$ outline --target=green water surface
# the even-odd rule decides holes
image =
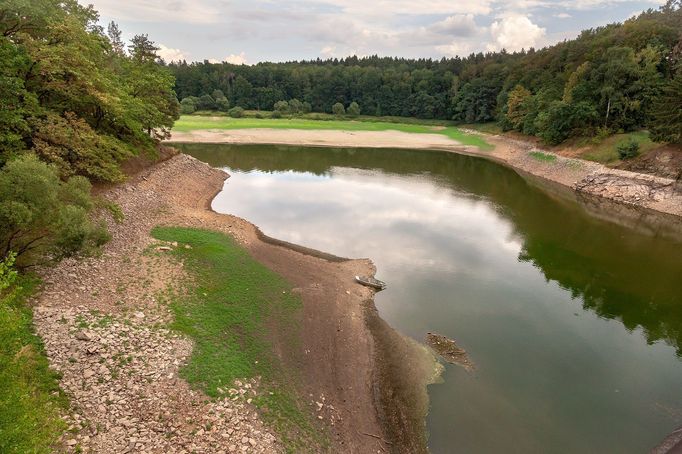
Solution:
[[[509,169],[482,159],[446,153],[389,149],[345,149],[191,144],[180,146],[182,150],[233,175],[213,202],[213,209],[241,216],[260,226],[267,235],[346,257],[370,257],[378,267],[377,277],[389,284],[375,299],[381,316],[402,333],[421,341],[429,330],[453,338],[467,351],[477,368],[472,372],[447,364],[442,383],[430,385],[429,446],[433,453],[642,453],[653,447],[682,422],[682,238],[675,236],[676,222],[666,221],[652,226],[627,217],[627,228],[612,206],[605,220],[606,209],[543,189]]]

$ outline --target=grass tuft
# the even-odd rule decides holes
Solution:
[[[532,151],[528,154],[534,159],[544,162],[553,162],[557,160],[557,158],[555,155],[542,152],[538,151]]]
[[[300,298],[292,294],[290,284],[281,277],[256,261],[230,237],[222,233],[199,229],[172,227],[157,227],[151,233],[157,239],[180,244],[171,252],[183,262],[190,275],[188,280],[168,294],[170,306],[175,316],[173,327],[193,339],[195,346],[188,364],[179,371],[188,382],[214,398],[224,396],[224,390],[232,387],[233,381],[260,377],[261,383],[258,395],[254,400],[264,420],[279,433],[288,450],[295,452],[310,448],[311,444],[320,446],[327,444],[326,437],[313,424],[311,415],[298,401],[293,390],[292,378],[285,373],[274,354],[270,334],[273,329],[281,329],[289,333],[286,337],[294,344],[297,340],[297,314],[301,306]]]

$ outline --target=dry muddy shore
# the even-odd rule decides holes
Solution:
[[[426,388],[427,374],[414,374],[415,366],[425,371],[434,366],[433,357],[418,345],[406,340],[382,321],[374,310],[372,291],[354,282],[355,274],[373,275],[375,269],[369,260],[347,260],[270,239],[246,220],[210,211],[210,203],[228,175],[186,155],[178,155],[140,171],[122,185],[101,189],[99,195],[119,205],[126,217],[121,223],[110,222],[112,237],[100,256],[81,260],[70,259],[42,272],[45,285],[34,301],[35,327],[44,341],[50,364],[62,373],[61,386],[71,399],[71,412],[61,449],[67,452],[203,453],[254,452],[283,452],[275,433],[263,424],[250,399],[258,394],[258,381],[237,381],[222,399],[210,400],[178,377],[178,371],[191,355],[192,341],[168,330],[170,310],[154,296],[184,275],[182,265],[158,253],[153,257],[144,253],[154,242],[149,233],[157,225],[196,227],[224,232],[235,238],[257,260],[286,278],[302,298],[303,308],[300,317],[300,344],[295,346],[273,339],[276,352],[286,369],[301,378],[296,392],[330,434],[330,452],[425,452],[424,416],[427,408]]]
[[[574,158],[567,158],[538,148],[532,144],[501,136],[486,136],[486,140],[496,146],[492,152],[475,151],[476,155],[485,156],[508,165],[521,173],[525,173],[571,188],[578,196],[591,196],[618,203],[625,207],[638,208],[673,216],[682,216],[682,181],[640,173],[610,168],[598,163]]]

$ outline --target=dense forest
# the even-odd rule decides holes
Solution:
[[[159,140],[166,137],[180,109],[173,88],[174,78],[168,69],[159,64],[155,45],[144,35],[135,36],[128,45],[122,42],[120,29],[112,22],[106,31],[98,24],[99,18],[95,9],[79,5],[76,0],[5,0],[0,5],[0,177],[0,258],[7,256],[25,266],[71,254],[106,240],[106,233],[101,226],[91,224],[88,214],[93,207],[90,191],[91,182],[118,182],[124,178],[120,165],[123,161],[141,152],[153,152]]]
[[[540,50],[472,54],[467,57],[436,60],[371,57],[277,63],[261,63],[253,66],[203,62],[171,62],[169,67],[177,78],[175,88],[186,114],[195,110],[227,110],[234,106],[246,109],[273,110],[278,102],[287,101],[293,112],[333,112],[335,103],[348,106],[355,101],[364,115],[404,116],[453,120],[464,123],[498,121],[505,130],[516,130],[540,137],[550,144],[560,143],[571,136],[599,134],[649,128],[657,141],[680,142],[682,137],[682,0],[670,0],[658,10],[649,10],[630,20],[584,31],[577,38]]]

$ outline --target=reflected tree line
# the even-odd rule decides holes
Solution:
[[[678,356],[682,355],[682,238],[664,238],[636,231],[618,224],[594,218],[575,201],[557,199],[527,181],[512,170],[482,159],[442,152],[429,152],[392,149],[339,149],[274,146],[251,146],[184,144],[177,146],[184,151],[216,167],[226,167],[243,172],[254,171],[274,172],[291,171],[327,175],[336,167],[348,167],[400,175],[429,175],[438,185],[487,199],[493,204],[501,215],[510,221],[523,244],[518,260],[531,263],[540,270],[548,281],[555,281],[575,298],[581,299],[584,308],[592,310],[601,317],[620,320],[631,331],[641,326],[649,343],[663,340],[676,348]]]

